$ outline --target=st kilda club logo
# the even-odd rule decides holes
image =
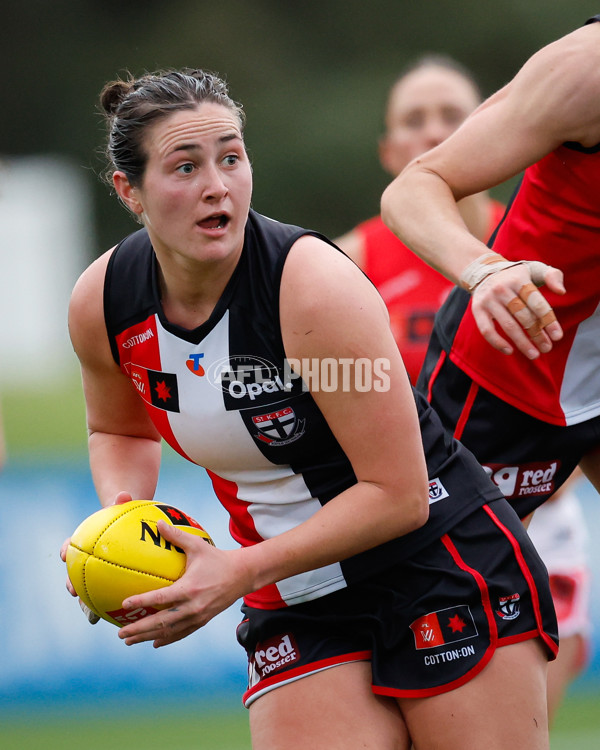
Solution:
[[[496,611],[497,616],[504,620],[513,620],[520,616],[520,595],[516,593],[508,596],[499,597],[498,608]]]
[[[272,446],[289,444],[302,436],[304,432],[305,420],[297,418],[293,408],[289,406],[280,409],[257,415],[252,417],[252,422],[257,431],[255,437],[262,442]]]

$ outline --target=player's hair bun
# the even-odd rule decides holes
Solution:
[[[133,82],[129,81],[117,80],[106,84],[102,90],[100,96],[100,105],[107,115],[111,116],[115,115],[120,105],[131,92],[134,87]]]

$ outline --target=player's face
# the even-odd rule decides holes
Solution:
[[[138,209],[160,260],[176,255],[192,260],[213,262],[240,255],[252,192],[252,174],[239,123],[235,115],[226,106],[207,102],[189,110],[180,110],[158,121],[148,132],[143,143],[148,159],[141,186],[130,191],[139,204]]]
[[[380,142],[380,156],[383,167],[395,177],[413,159],[445,140],[479,104],[477,93],[470,82],[457,72],[440,67],[430,66],[414,71],[397,83],[390,95],[386,117],[386,132]]]

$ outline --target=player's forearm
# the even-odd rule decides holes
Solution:
[[[474,260],[487,252],[487,247],[470,233],[461,216],[455,198],[447,184],[439,176],[421,169],[417,164],[410,166],[388,186],[382,197],[381,210],[383,220],[388,226],[404,243],[427,263],[457,284],[465,267]]]
[[[337,562],[415,530],[426,522],[429,512],[427,479],[424,475],[421,481],[416,481],[410,489],[406,488],[402,500],[398,500],[398,494],[368,482],[359,482],[329,502],[310,518],[293,529],[254,546],[241,551],[249,578],[253,583],[253,590],[288,577]]]
[[[123,491],[130,493],[134,499],[152,499],[155,491],[160,467],[161,447],[160,441],[148,438],[135,437],[98,432],[91,432],[89,438],[89,449],[90,465],[95,488],[101,503],[104,506],[112,504],[117,494]]]

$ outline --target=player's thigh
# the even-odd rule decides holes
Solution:
[[[305,750],[309,749],[346,750],[357,748],[368,750],[408,750],[410,744],[405,724],[398,706],[393,699],[374,695],[371,689],[371,671],[369,662],[352,662],[321,671],[277,688],[261,696],[250,707],[250,724],[253,750]]]
[[[469,682],[451,691],[433,697],[416,699],[398,699],[416,750],[423,748],[442,748],[448,750],[513,750],[520,748],[531,750],[547,750],[549,746],[546,693],[547,658],[538,639],[532,639],[498,648],[487,667]]]

